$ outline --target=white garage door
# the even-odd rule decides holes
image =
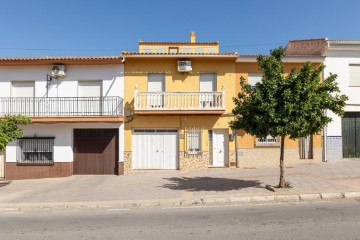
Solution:
[[[133,132],[133,159],[132,164],[133,169],[178,169],[178,130],[158,129],[135,129]]]

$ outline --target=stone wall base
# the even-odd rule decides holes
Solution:
[[[239,159],[241,168],[249,168],[265,166],[279,166],[280,148],[253,148],[249,149],[239,149]],[[284,157],[285,165],[291,164],[308,163],[318,163],[322,161],[322,148],[313,148],[313,159],[299,159],[299,148],[285,148],[284,153]]]
[[[32,179],[46,178],[67,177],[73,175],[73,162],[66,162],[62,163],[58,162],[54,163],[54,165],[50,166],[21,166],[16,163],[8,162],[5,167],[5,179],[9,180]]]

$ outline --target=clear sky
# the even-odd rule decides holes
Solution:
[[[300,39],[326,37],[330,39],[343,39],[360,40],[360,0],[354,0],[194,0],[77,0],[0,0],[0,57],[23,56],[84,55],[119,55],[122,50],[137,50],[137,44],[140,39],[148,41],[189,41],[189,31],[196,31],[198,41],[219,41],[222,52],[236,51],[245,54],[263,54],[280,45],[285,45],[289,39]]]

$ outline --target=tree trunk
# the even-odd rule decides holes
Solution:
[[[281,139],[280,156],[280,176],[279,187],[281,188],[285,188],[285,184],[284,169],[284,148],[285,136],[283,135],[281,135]]]

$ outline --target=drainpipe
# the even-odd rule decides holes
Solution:
[[[239,131],[235,130],[235,150],[236,164],[236,168],[240,168],[240,162],[238,156],[238,132]]]
[[[323,146],[324,150],[323,161],[326,162],[327,162],[327,124],[324,128],[323,133]],[[327,110],[324,111],[324,116],[326,116]]]

